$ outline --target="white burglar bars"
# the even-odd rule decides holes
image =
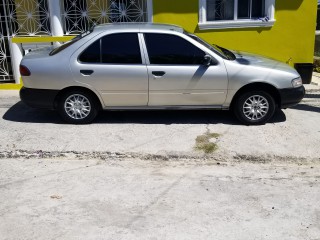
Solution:
[[[147,0],[63,0],[63,10],[62,17],[64,20],[64,27],[66,35],[75,34],[86,31],[94,25],[99,24],[117,22],[148,22]]]
[[[0,82],[10,82],[14,81],[13,72],[11,62],[11,57],[9,43],[9,39],[10,33],[8,24],[6,4],[5,0],[1,0],[0,3]]]

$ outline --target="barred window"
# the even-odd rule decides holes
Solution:
[[[225,20],[248,19],[257,19],[262,18],[266,16],[265,11],[265,0],[207,0],[207,21]]]
[[[269,27],[273,25],[275,21],[274,16],[274,10],[275,0],[200,0],[200,16],[199,25],[200,29],[219,28],[227,28],[250,27]]]
[[[65,34],[76,34],[87,31],[93,26],[97,24],[100,24],[116,22],[148,22],[148,13],[147,9],[148,7],[147,0],[103,0],[99,1],[95,0],[63,0],[64,6],[63,16],[62,17],[64,21]]]

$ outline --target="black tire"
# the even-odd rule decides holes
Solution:
[[[62,119],[66,122],[72,124],[86,124],[90,123],[94,120],[98,113],[98,106],[93,95],[92,94],[82,90],[73,90],[65,93],[59,98],[58,107],[58,111]]]
[[[236,99],[233,107],[233,111],[236,116],[240,121],[246,125],[260,125],[264,124],[272,118],[275,112],[276,106],[274,98],[268,93],[264,91],[251,91],[242,94]]]

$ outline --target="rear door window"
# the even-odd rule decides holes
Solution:
[[[142,60],[141,55],[139,42],[137,33],[121,33],[117,34],[106,35],[93,43],[82,52],[79,57],[79,61],[85,63],[92,63],[115,64],[142,64]]]
[[[102,63],[117,64],[141,64],[142,62],[138,37],[138,33],[123,33],[119,34],[114,34],[106,36],[102,38],[101,46],[102,48],[101,52],[102,56]]]

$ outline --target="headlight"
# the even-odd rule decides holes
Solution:
[[[293,79],[292,82],[293,87],[296,88],[302,86],[302,81],[301,77],[300,77]]]

